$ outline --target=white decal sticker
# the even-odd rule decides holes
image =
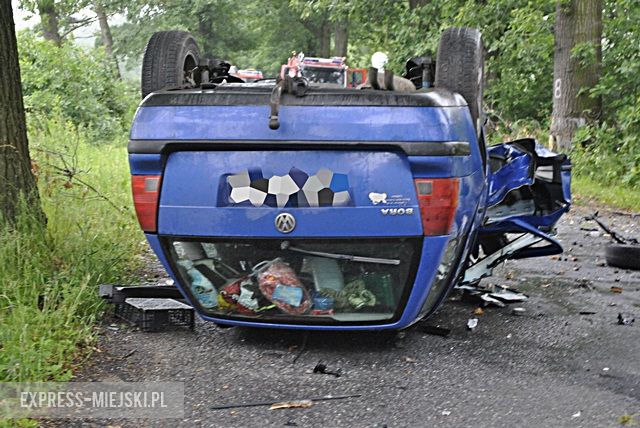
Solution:
[[[368,196],[372,203],[375,205],[382,203],[386,204],[387,193],[380,193],[370,192]]]

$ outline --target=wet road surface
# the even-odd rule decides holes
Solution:
[[[484,282],[510,286],[530,296],[528,301],[503,308],[486,307],[474,332],[465,328],[477,305],[462,300],[455,292],[432,319],[405,332],[403,339],[392,334],[299,332],[232,328],[224,329],[198,321],[195,331],[144,333],[121,325],[117,330],[106,328],[90,364],[78,375],[77,380],[140,381],[181,381],[185,383],[185,418],[181,420],[138,421],[126,420],[76,422],[77,426],[145,426],[246,427],[279,426],[320,427],[492,426],[621,427],[619,419],[632,416],[631,426],[640,426],[640,273],[605,266],[604,249],[610,239],[598,232],[594,223],[581,220],[589,211],[579,207],[559,222],[558,235],[566,251],[563,255],[506,263]],[[315,403],[311,408],[269,410],[268,406],[213,411],[212,406],[342,395],[355,394],[361,397]],[[600,216],[619,232],[640,238],[640,218],[604,212]],[[327,365],[328,369],[341,369],[342,377],[312,373],[318,361]],[[452,329],[446,338],[425,333],[424,324]],[[618,312],[639,319],[633,325],[617,325]],[[515,307],[525,308],[523,315],[512,314]],[[611,286],[622,287],[622,293],[610,292]]]

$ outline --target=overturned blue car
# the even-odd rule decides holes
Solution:
[[[139,221],[150,244],[182,294],[204,319],[226,325],[317,330],[363,330],[402,329],[432,315],[455,285],[475,285],[503,260],[557,254],[563,250],[553,235],[555,223],[570,207],[570,163],[566,156],[551,152],[529,139],[486,147],[482,114],[483,50],[479,31],[454,27],[443,32],[436,58],[418,57],[408,61],[405,77],[395,76],[381,64],[369,69],[366,83],[354,89],[313,82],[292,73],[283,78],[246,83],[230,74],[228,62],[201,59],[197,45],[188,32],[172,31],[155,33],[145,51],[142,86],[144,98],[133,121],[128,147],[134,202]]]

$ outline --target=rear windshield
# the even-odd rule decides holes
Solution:
[[[276,239],[230,240],[167,240],[166,245],[174,268],[184,289],[190,294],[203,312],[212,316],[227,318],[247,318],[281,322],[292,320],[335,324],[392,321],[400,313],[413,279],[418,240],[414,238],[389,239],[281,240]]]

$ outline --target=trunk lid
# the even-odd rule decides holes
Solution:
[[[163,176],[158,219],[158,233],[162,235],[189,236],[271,237],[346,237],[415,236],[422,235],[422,225],[410,165],[405,154],[399,152],[315,150],[303,151],[276,150],[272,151],[180,151],[169,154]],[[279,231],[275,223],[277,215],[284,212],[293,215],[295,227],[287,233]]]

